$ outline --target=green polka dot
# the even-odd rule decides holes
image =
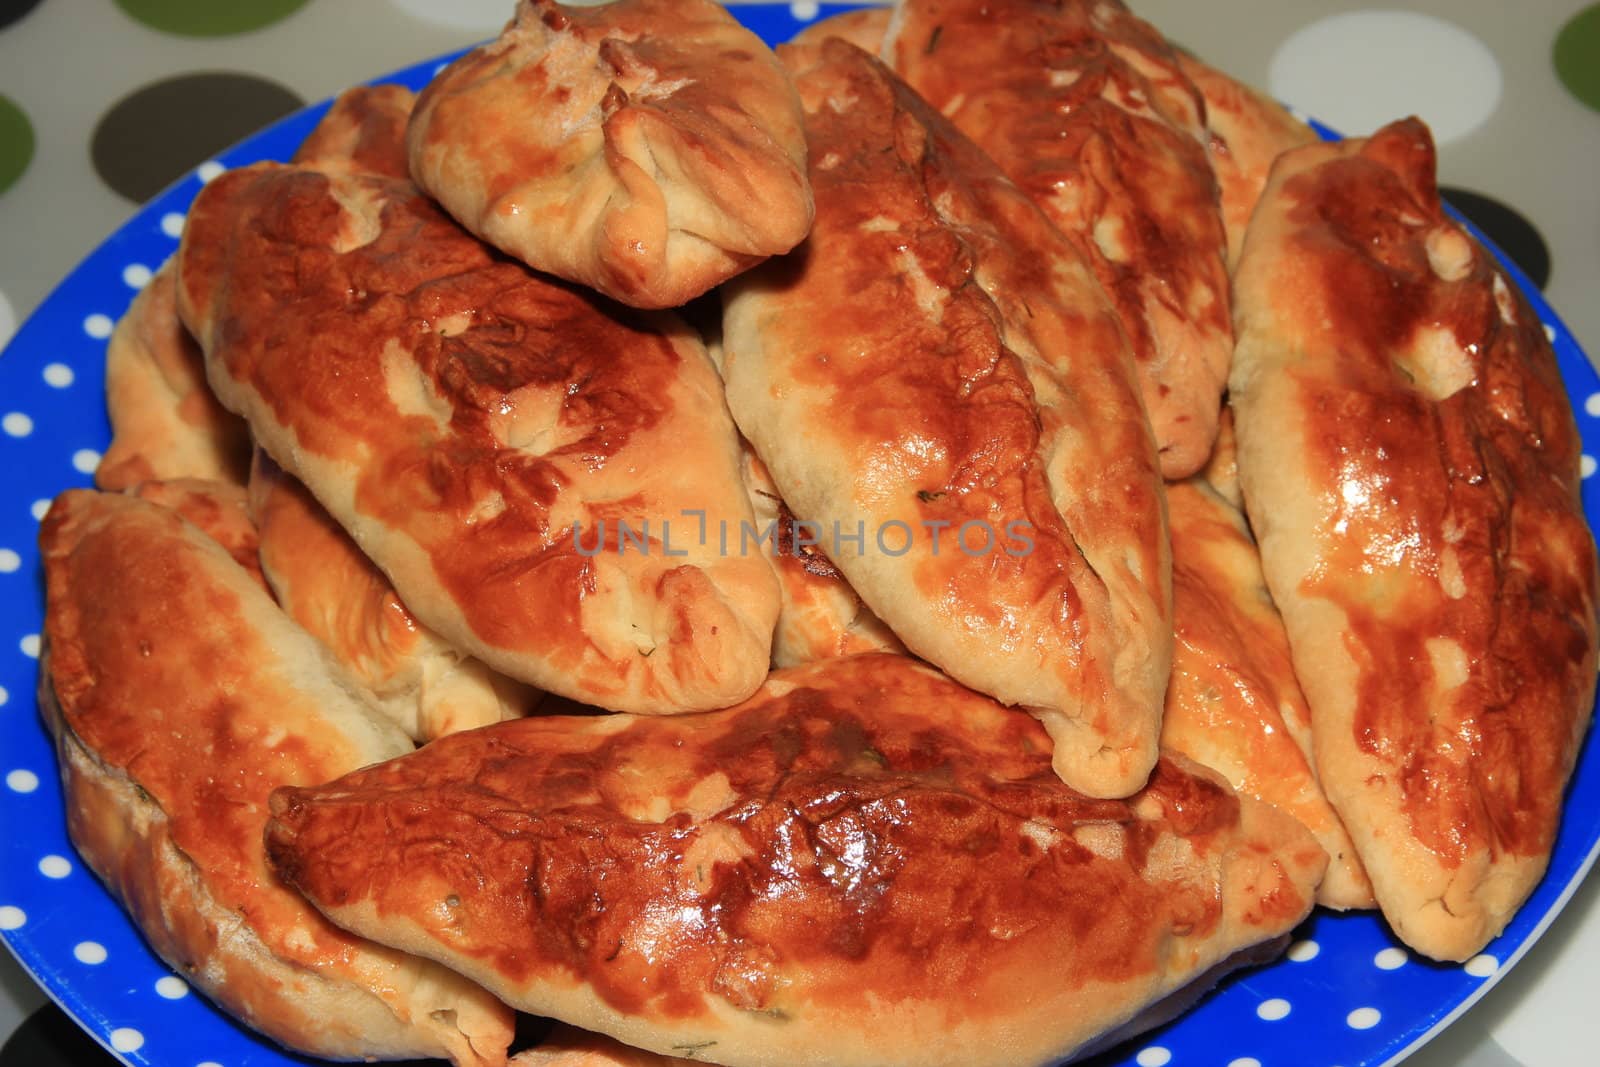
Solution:
[[[1600,4],[1594,4],[1580,12],[1565,25],[1557,37],[1553,51],[1553,61],[1558,76],[1565,86],[1577,99],[1591,108],[1600,110]]]
[[[25,114],[7,97],[0,95],[0,194],[4,193],[23,173],[31,161],[35,148],[35,137],[32,126]]]
[[[278,22],[305,5],[308,0],[257,0],[222,2],[215,0],[116,0],[117,6],[136,20],[159,31],[190,37],[217,37],[250,32]]]

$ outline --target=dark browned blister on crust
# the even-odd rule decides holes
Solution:
[[[1243,948],[1279,937],[1306,915],[1326,857],[1299,824],[1265,805],[1235,797],[1221,780],[1180,758],[1163,758],[1146,789],[1127,801],[1090,800],[1064,787],[1050,768],[1050,740],[1038,724],[906,658],[874,653],[775,673],[751,701],[721,712],[675,717],[527,718],[443,739],[409,757],[318,787],[277,793],[267,848],[279,873],[343,926],[447,962],[512,1003],[658,1052],[729,1064],[1043,1064],[1068,1054]]]
[[[1215,179],[1207,157],[1203,103],[1162,35],[1115,0],[901,0],[882,53],[897,73],[983,148],[1044,210],[1092,263],[1130,337],[1165,476],[1176,479],[1195,472],[1209,455],[1232,349],[1225,237]]]
[[[1596,556],[1580,503],[1580,437],[1542,323],[1488,253],[1443,211],[1435,182],[1435,151],[1425,125],[1408,119],[1365,139],[1301,148],[1280,158],[1248,232],[1235,281],[1240,344],[1230,388],[1237,424],[1239,475],[1270,587],[1285,617],[1298,675],[1309,701],[1320,780],[1354,838],[1385,915],[1405,942],[1434,958],[1464,960],[1500,931],[1543,874],[1558,826],[1564,789],[1590,716],[1596,676]]]

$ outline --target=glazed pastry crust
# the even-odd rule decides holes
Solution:
[[[1282,153],[1319,141],[1315,131],[1271,98],[1194,57],[1178,51],[1177,56],[1182,71],[1192,81],[1204,99],[1209,137],[1207,149],[1219,187],[1222,216],[1226,231],[1229,265],[1236,264],[1251,216],[1267,182],[1272,165]]]
[[[1166,478],[1177,479],[1196,472],[1210,452],[1233,345],[1224,231],[1215,178],[1207,158],[1203,103],[1162,35],[1113,0],[900,0],[882,53],[899,75],[983,149],[1036,202],[1088,260],[1112,299],[1129,335]]]
[[[1048,736],[1031,717],[1005,708],[904,657],[867,654],[775,673],[753,699],[733,709],[688,717],[531,717],[443,739],[410,756],[320,787],[278,792],[267,846],[277,871],[342,926],[447,962],[520,1008],[613,1036],[652,1052],[734,1065],[1010,1065],[1054,1062],[1206,972],[1240,948],[1278,938],[1307,914],[1326,856],[1295,821],[1265,805],[1235,796],[1220,779],[1177,756],[1161,760],[1147,789],[1128,801],[1092,801],[1064,787],[1050,767]]]
[[[381,571],[371,563],[303,486],[258,450],[251,474],[248,505],[259,528],[260,566],[283,610],[318,639],[371,691],[382,712],[419,744],[450,733],[526,714],[537,704],[539,692],[495,673],[479,661],[456,650],[415,619]]]
[[[795,94],[772,52],[719,4],[706,0],[621,0],[596,7],[569,7],[547,0],[523,0],[502,37],[466,55],[437,76],[420,97],[408,140],[415,180],[471,231],[538,269],[581,283],[628,304],[648,308],[677,307],[769,255],[788,251],[804,237],[811,221],[811,196],[805,181],[805,146]]]
[[[799,522],[785,504],[764,465],[747,443],[743,452],[745,478],[758,533],[775,523],[773,536],[761,538],[760,548],[772,565],[781,590],[781,606],[773,642],[773,665],[780,668],[798,666],[821,659],[867,652],[904,652],[904,646],[883,621],[874,615],[818,546],[823,532]]]
[[[891,9],[885,5],[841,12],[809,24],[790,40],[792,45],[815,46],[830,37],[837,37],[850,42],[869,54],[879,56],[890,24]]]
[[[971,144],[877,62],[844,41],[831,39],[815,50],[786,50],[806,107],[818,211],[814,232],[799,251],[745,275],[725,289],[724,374],[730,408],[795,515],[819,524],[828,555],[864,601],[910,649],[966,684],[1039,715],[1055,739],[1056,767],[1070,786],[1096,796],[1126,796],[1142,786],[1153,762],[1172,643],[1168,550],[1157,462],[1122,333],[1090,271],[1029,200]]]
[[[253,1027],[292,1048],[337,1059],[447,1057],[463,1067],[501,1063],[511,1036],[511,1013],[482,990],[431,963],[353,938],[328,923],[267,870],[261,843],[269,792],[280,785],[309,784],[412,750],[406,738],[363,705],[317,645],[283,617],[263,588],[218,545],[173,512],[136,497],[72,491],[60,496],[43,523],[41,541],[46,573],[48,654],[41,677],[41,707],[58,743],[73,843],[128,909],[157,952],[200,989]]]
[[[144,481],[191,478],[243,484],[249,470],[250,442],[247,426],[219,404],[206,384],[203,353],[180,320],[176,308],[175,269],[170,261],[157,270],[118,323],[108,343],[106,359],[106,398],[113,439],[95,473],[95,484],[105,490],[123,490]]]
[[[750,694],[764,676],[778,604],[775,578],[760,556],[725,555],[691,536],[699,512],[713,529],[751,519],[739,472],[737,437],[703,344],[677,318],[633,312],[546,279],[491,253],[406,183],[368,174],[264,164],[226,174],[206,186],[191,212],[181,252],[181,311],[206,348],[211,384],[226,405],[245,415],[260,446],[306,487],[385,574],[414,615],[453,645],[512,678],[580,701],[618,710],[661,713],[726,706]],[[645,536],[629,544],[622,523]]]
[[[1338,910],[1375,907],[1371,887],[1346,830],[1321,790],[1314,769],[1310,717],[1292,666],[1287,636],[1262,576],[1259,556],[1241,514],[1208,486],[1194,479],[1167,487],[1173,559],[1175,645],[1172,678],[1167,695],[1160,743],[1221,773],[1236,791],[1271,804],[1295,818],[1313,834],[1330,857],[1329,871],[1318,889],[1317,903]]]
[[[409,161],[406,150],[405,133],[417,96],[403,86],[386,84],[351,88],[337,97],[326,114],[296,152],[294,162],[331,164],[342,163],[358,171],[402,179],[409,178]]]
[[[1355,841],[1385,916],[1408,945],[1439,960],[1465,960],[1501,930],[1544,872],[1578,745],[1588,723],[1596,678],[1596,552],[1579,503],[1580,440],[1542,324],[1485,251],[1443,212],[1435,184],[1435,153],[1425,125],[1408,119],[1365,139],[1303,148],[1281,158],[1247,236],[1235,282],[1240,346],[1231,384],[1241,483],[1270,588],[1284,616],[1299,679],[1310,705],[1319,778]]]

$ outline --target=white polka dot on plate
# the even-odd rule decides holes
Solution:
[[[1401,115],[1417,114],[1429,124],[1438,143],[1449,143],[1473,131],[1493,114],[1501,100],[1502,74],[1492,51],[1478,38],[1460,26],[1437,17],[1406,11],[1362,10],[1328,16],[1301,28],[1279,46],[1269,65],[1269,89],[1276,98],[1291,100],[1333,127],[1346,132],[1365,134]],[[1361,77],[1350,78],[1351,70],[1360,70]]]
[[[186,982],[174,975],[168,975],[159,979],[155,984],[155,990],[162,998],[170,1000],[178,1000],[186,996],[189,991],[189,987]]]
[[[34,427],[33,420],[27,414],[20,412],[9,412],[0,418],[0,428],[9,436],[19,438],[25,437],[32,433]]]
[[[1292,943],[1286,953],[1286,957],[1292,962],[1307,962],[1316,958],[1320,952],[1320,945],[1315,940],[1302,940]]]
[[[1582,454],[1580,461],[1580,474],[1583,479],[1588,479],[1596,472],[1597,466],[1597,462],[1594,456],[1587,454]]]
[[[131,1053],[142,1047],[145,1041],[144,1035],[138,1030],[130,1027],[115,1028],[109,1036],[110,1044],[115,1051],[123,1053]]]
[[[150,268],[142,264],[134,263],[125,267],[122,273],[123,282],[131,288],[138,290],[143,289],[150,282],[152,275]]]
[[[186,219],[184,214],[174,212],[165,214],[160,221],[160,228],[165,235],[175,240],[181,238]]]
[[[204,1062],[197,1064],[196,1067],[221,1067],[223,1066],[215,1061],[204,1061]]]
[[[1257,1006],[1256,1013],[1258,1017],[1266,1021],[1278,1021],[1288,1016],[1291,1011],[1291,1005],[1287,1000],[1280,998],[1272,998],[1262,1002]]]
[[[1554,344],[1557,338],[1557,333],[1555,327],[1548,323],[1544,323],[1543,326],[1547,340]]]
[[[42,377],[47,384],[55,388],[65,388],[71,386],[75,379],[75,373],[68,365],[58,362],[52,362],[44,367],[42,371]]]
[[[1160,1046],[1149,1046],[1139,1051],[1135,1058],[1138,1067],[1165,1067],[1172,1061],[1172,1053],[1167,1049]]]
[[[42,521],[50,509],[51,505],[51,501],[47,499],[41,499],[35,501],[30,507],[30,513],[36,521]]]
[[[71,862],[62,856],[53,854],[42,857],[38,864],[38,869],[45,877],[53,879],[61,879],[70,875],[72,868]]]
[[[1381,1020],[1381,1014],[1377,1009],[1370,1007],[1361,1007],[1351,1011],[1346,1018],[1346,1023],[1350,1028],[1358,1030],[1367,1030],[1377,1025]]]
[[[21,558],[15,551],[8,548],[0,548],[0,573],[13,573],[21,567]]]
[[[1401,948],[1392,946],[1379,951],[1373,958],[1373,965],[1381,970],[1390,971],[1400,968],[1407,962],[1407,952]]]
[[[390,0],[408,15],[436,25],[484,33],[497,33],[505,24],[508,5],[501,0],[456,0],[452,3],[442,4],[434,0]]]
[[[14,931],[24,926],[26,922],[26,915],[21,908],[11,905],[0,906],[0,931]]]
[[[1227,1067],[1262,1067],[1261,1062],[1257,1059],[1253,1057],[1241,1057],[1233,1060],[1228,1063]]]
[[[24,655],[32,659],[37,659],[40,652],[40,636],[34,632],[23,636],[19,642],[19,648]]]
[[[1480,954],[1467,961],[1463,968],[1468,975],[1479,978],[1487,978],[1495,974],[1499,967],[1499,961],[1495,956],[1488,954]]]
[[[86,474],[92,474],[97,468],[101,459],[100,453],[90,449],[80,449],[73,453],[71,462],[73,467],[80,472]]]
[[[83,327],[87,335],[95,339],[104,339],[109,338],[114,328],[114,321],[104,314],[97,313],[87,316],[84,321]]]
[[[1593,417],[1600,417],[1600,392],[1589,394],[1584,403],[1584,409],[1587,414]]]
[[[99,942],[89,941],[83,941],[74,946],[73,952],[74,956],[78,961],[87,965],[96,966],[105,962],[108,957],[107,951]]]
[[[0,706],[4,706],[9,700],[9,692],[2,686],[0,686]]]
[[[3,349],[15,332],[16,324],[15,313],[4,293],[0,291],[0,349]]]
[[[33,771],[25,769],[15,769],[6,774],[6,786],[14,792],[21,794],[29,794],[35,791],[39,785],[39,779]]]
[[[196,175],[202,183],[209,183],[225,172],[226,167],[218,161],[208,160],[198,165],[196,169]]]
[[[815,19],[819,13],[819,4],[814,0],[795,0],[790,5],[790,11],[792,16],[799,21],[808,22]]]

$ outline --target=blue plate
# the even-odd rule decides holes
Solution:
[[[224,168],[289,157],[327,107],[322,104],[286,119],[204,166],[150,203],[78,267],[23,326],[0,360],[0,775],[0,933],[23,965],[84,1028],[127,1063],[155,1067],[254,1067],[315,1062],[285,1053],[217,1011],[154,956],[116,903],[77,858],[66,835],[62,798],[50,743],[40,724],[34,697],[42,604],[36,525],[52,497],[70,486],[86,486],[110,435],[102,396],[105,340],[148,272],[174,253],[185,210],[206,177]],[[1503,935],[1466,966],[1437,965],[1409,954],[1376,916],[1318,913],[1300,929],[1286,960],[1233,978],[1181,1019],[1095,1061],[1097,1067],[1207,1064],[1247,1067],[1378,1066],[1404,1057],[1481,996],[1548,926],[1595,860],[1600,826],[1600,737],[1591,731],[1582,752],[1548,875]],[[1506,273],[1519,284],[1546,325],[1577,412],[1585,446],[1583,500],[1592,526],[1600,515],[1600,485],[1592,476],[1600,447],[1600,381],[1565,327],[1519,270],[1507,261]],[[801,27],[796,4],[736,8],[738,15],[769,41],[784,41]],[[437,59],[384,78],[420,89],[441,65]],[[824,16],[853,5],[821,5]]]

